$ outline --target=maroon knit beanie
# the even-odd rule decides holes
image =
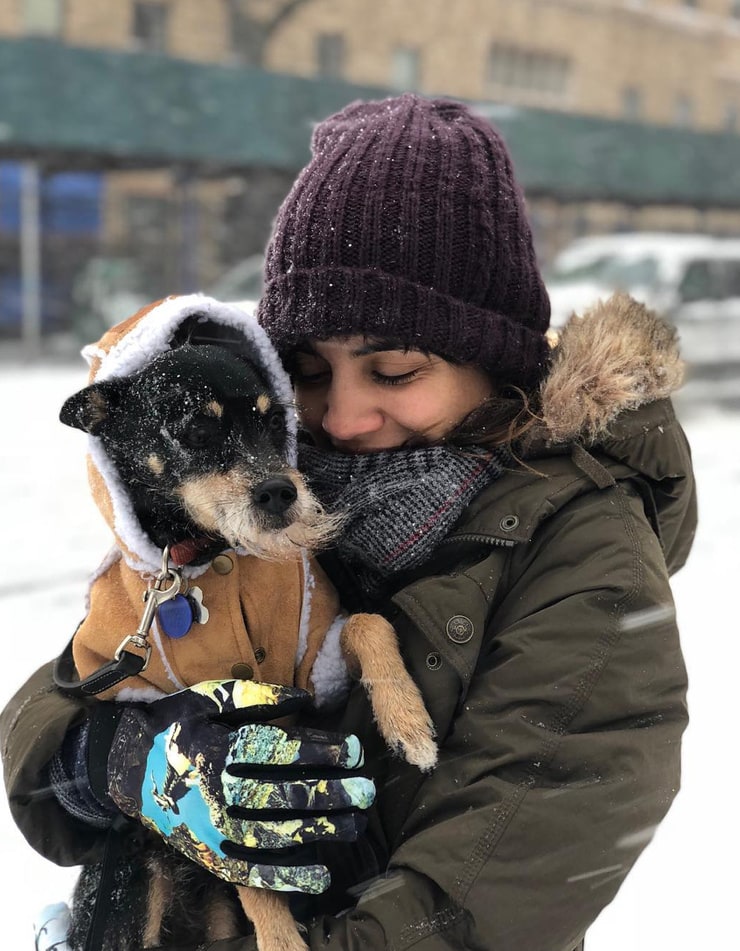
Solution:
[[[459,103],[407,94],[382,101],[356,102],[318,124],[312,137],[312,157],[280,208],[266,256],[265,289],[258,311],[261,323],[282,355],[287,355],[301,340],[353,335],[386,338],[463,363],[481,365],[502,381],[529,388],[536,385],[545,368],[548,351],[545,335],[551,307],[536,261],[522,196],[506,146],[491,125]]]

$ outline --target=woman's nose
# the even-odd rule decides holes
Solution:
[[[327,396],[326,406],[322,422],[322,428],[332,439],[345,442],[379,431],[383,424],[383,416],[379,408],[360,388],[332,386]]]

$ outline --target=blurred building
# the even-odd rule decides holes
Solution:
[[[302,4],[268,49],[265,62],[269,69],[338,76],[354,81],[501,102],[684,127],[737,130],[740,111],[740,3],[732,0],[455,0],[413,0],[401,3],[390,0],[319,0]]]
[[[5,0],[0,6],[0,36],[42,35],[70,45],[149,51],[195,61],[254,65],[291,74],[339,78],[359,84],[445,94],[473,100],[494,101],[697,129],[738,131],[740,124],[740,0],[454,0],[232,0],[53,0]]]
[[[29,40],[81,51],[106,50],[154,71],[156,62],[189,63],[319,79],[340,103],[360,93],[382,95],[401,90],[460,97],[479,105],[495,121],[509,109],[567,117],[595,117],[614,121],[603,143],[619,141],[623,150],[642,141],[636,130],[656,127],[686,133],[677,146],[696,135],[740,140],[740,0],[454,0],[171,0],[4,0],[0,5],[0,42]],[[114,274],[126,285],[134,279],[141,296],[212,285],[229,266],[263,249],[274,212],[301,162],[254,160],[245,165],[184,161],[140,162],[92,161],[89,172],[75,165],[76,179],[66,179],[61,157],[42,159],[44,220],[59,222],[56,240],[45,231],[46,272],[59,275],[57,296],[73,295],[73,276],[83,271],[80,285]],[[740,202],[697,197],[682,185],[664,200],[602,189],[574,191],[554,158],[551,182],[525,181],[539,252],[545,264],[571,238],[594,232],[626,230],[700,231],[740,236]],[[0,332],[9,297],[1,287],[17,287],[18,234],[8,209],[19,202],[17,164],[23,154],[4,153],[3,108],[0,103]],[[79,93],[82,97],[107,94],[110,110],[125,109],[129,90],[116,76],[101,74]],[[168,102],[168,123],[187,125],[193,104],[175,99],[166,78],[149,92],[154,106],[159,95]],[[68,201],[64,216],[52,212],[65,188],[85,197],[79,213],[97,229],[81,228]],[[207,96],[197,106],[214,112],[225,126],[235,114]],[[43,70],[44,48],[33,50]],[[307,144],[309,126],[295,132]],[[539,151],[548,149],[540,134]]]

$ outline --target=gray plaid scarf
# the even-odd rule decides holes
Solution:
[[[489,483],[501,474],[510,457],[507,448],[490,450],[470,449],[463,451],[443,446],[385,451],[363,454],[347,454],[301,445],[299,449],[299,466],[317,497],[329,511],[343,514],[346,518],[336,549],[355,569],[366,592],[375,594],[392,574],[421,565],[448,534],[470,501]]]

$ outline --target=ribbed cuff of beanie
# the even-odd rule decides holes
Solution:
[[[524,322],[474,305],[397,276],[375,269],[320,267],[302,270],[295,269],[268,282],[259,305],[259,319],[282,356],[287,356],[301,341],[357,334],[385,339],[436,354],[454,362],[481,366],[503,383],[517,385],[529,390],[537,386],[544,374],[549,358],[549,346],[542,331],[529,328]]]

